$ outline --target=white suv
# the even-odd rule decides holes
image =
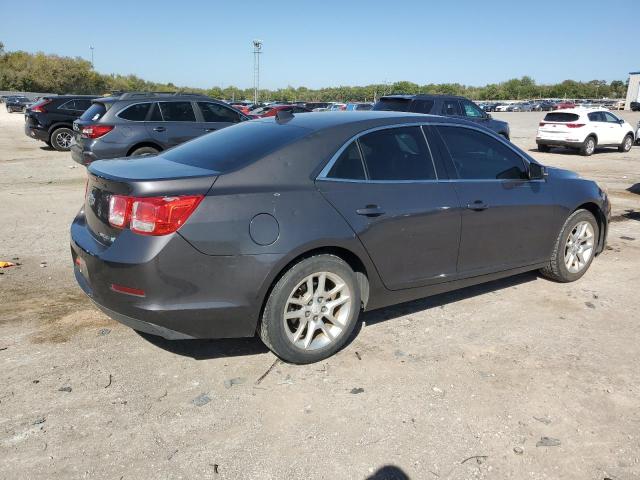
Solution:
[[[617,147],[620,152],[627,152],[631,149],[635,139],[634,129],[630,124],[607,110],[599,109],[572,108],[560,110],[547,113],[544,120],[540,122],[536,139],[539,151],[544,152],[549,151],[550,147],[560,146],[579,149],[581,154],[587,156],[593,154],[597,147]]]

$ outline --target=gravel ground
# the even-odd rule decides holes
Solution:
[[[544,163],[572,169],[607,186],[615,209],[607,248],[580,282],[559,285],[528,274],[369,313],[355,340],[336,356],[316,365],[294,366],[280,363],[257,339],[170,342],[140,335],[97,312],[74,284],[68,245],[68,226],[82,202],[85,173],[66,153],[58,153],[23,135],[23,115],[0,112],[0,260],[14,260],[21,265],[0,272],[0,479],[102,478],[115,479],[161,478],[262,479],[446,479],[489,478],[548,479],[635,479],[640,477],[640,328],[637,323],[640,256],[640,146],[625,154],[605,149],[588,158],[561,151],[533,155]],[[532,150],[540,113],[495,114],[510,121],[514,143]],[[635,126],[640,114],[624,112]]]

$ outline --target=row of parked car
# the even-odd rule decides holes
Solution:
[[[484,102],[479,105],[482,109],[488,112],[516,112],[549,111],[577,107],[590,108],[605,108],[609,110],[623,110],[626,103],[622,100],[608,101],[586,100],[556,100],[542,100],[504,103],[500,102]]]
[[[247,105],[233,105],[201,95],[181,93],[175,94],[140,92],[129,92],[106,97],[68,95],[44,97],[25,109],[25,132],[27,136],[45,142],[58,151],[70,151],[74,160],[85,166],[96,160],[158,153],[194,138],[238,123],[257,118],[306,113],[314,111],[352,111],[367,110],[413,112],[465,119],[489,129],[509,140],[510,130],[507,122],[494,119],[484,105],[478,105],[464,97],[444,95],[391,95],[382,97],[374,104],[362,102],[346,103],[329,103],[309,102],[265,104],[251,108]],[[565,146],[579,149],[585,154],[591,154],[597,146],[613,145],[626,148],[628,130],[619,139],[614,135],[604,136],[593,129],[579,129],[587,125],[588,114],[568,112],[567,107],[580,108],[570,104],[556,104],[556,111],[565,113],[552,119],[546,118],[538,133],[539,149],[545,150],[553,146]],[[618,125],[623,130],[631,127],[619,118],[607,111],[601,115],[597,109],[591,109],[592,116],[606,119],[607,124]],[[572,136],[568,137],[558,134],[569,128]],[[631,145],[639,135],[631,129]],[[556,136],[546,137],[554,131]]]

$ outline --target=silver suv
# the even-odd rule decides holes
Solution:
[[[73,123],[74,137],[71,147],[72,158],[83,166],[97,160],[157,153],[199,136],[250,119],[246,115],[226,104],[206,96],[189,94],[135,93],[128,92],[121,95],[95,99],[82,116]]]

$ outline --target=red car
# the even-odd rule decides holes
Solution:
[[[293,114],[310,112],[312,111],[302,106],[296,105],[268,105],[254,110],[249,113],[250,116],[265,117],[271,117],[276,115],[278,111],[292,111]]]
[[[566,109],[575,108],[576,106],[576,104],[572,102],[568,102],[566,101],[557,104],[552,108],[555,110]]]

